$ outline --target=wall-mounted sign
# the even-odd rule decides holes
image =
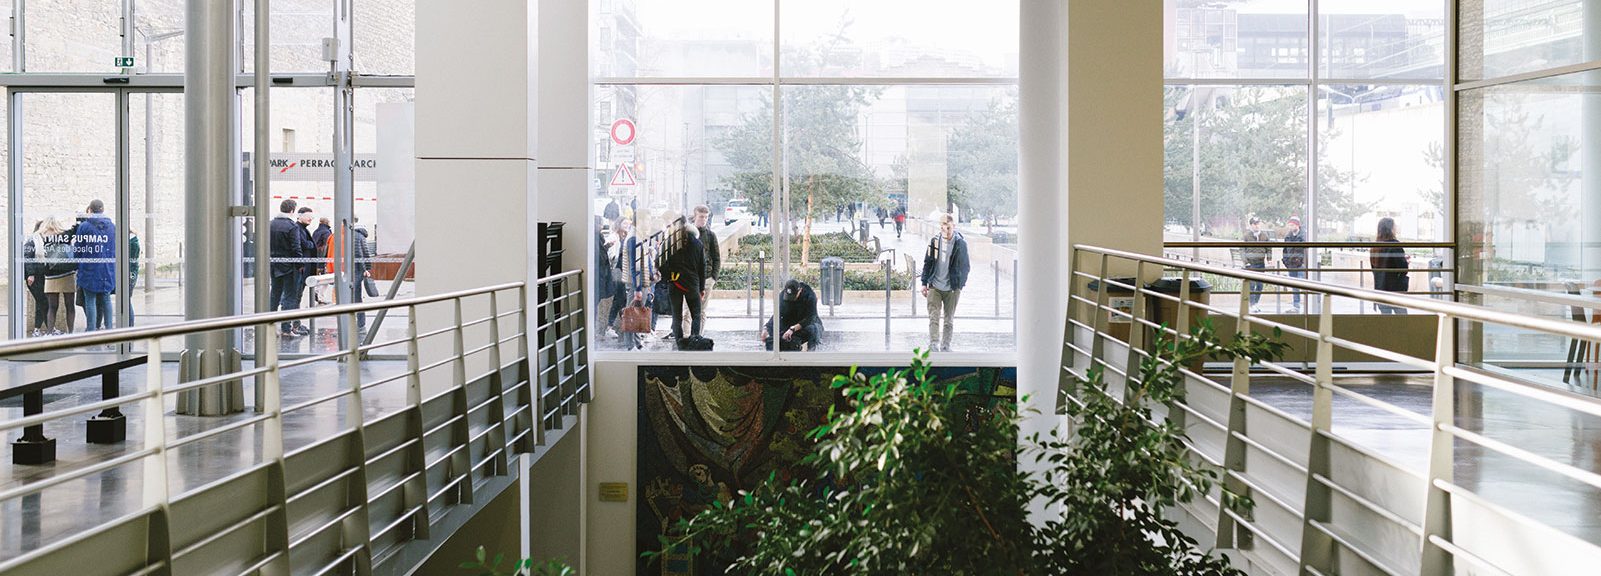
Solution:
[[[334,181],[335,164],[333,155],[326,153],[273,153],[269,161],[271,178],[275,181],[313,181],[330,182]],[[354,181],[374,182],[379,180],[377,154],[355,154],[353,159]]]
[[[114,57],[114,66],[121,68],[131,68],[135,67],[135,57],[129,56]]]
[[[634,122],[626,118],[616,120],[611,127],[610,134],[614,143],[619,146],[628,146],[633,142],[636,136],[636,128]]]
[[[603,502],[628,502],[628,483],[624,482],[604,482],[599,484],[599,500]]]

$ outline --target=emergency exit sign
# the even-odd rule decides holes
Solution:
[[[121,68],[131,68],[135,66],[135,57],[129,56],[125,56],[121,57],[116,57],[114,66]]]

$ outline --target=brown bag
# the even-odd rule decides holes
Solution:
[[[652,310],[644,306],[641,299],[636,297],[630,305],[622,309],[618,321],[618,331],[622,333],[651,333],[650,322]]]

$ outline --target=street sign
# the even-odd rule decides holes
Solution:
[[[135,67],[135,57],[129,56],[114,57],[114,66],[121,68],[130,68]]]
[[[610,134],[614,143],[619,146],[628,146],[633,142],[636,136],[636,129],[635,124],[630,120],[625,118],[616,120],[611,127]]]
[[[615,164],[630,164],[634,162],[635,158],[634,148],[631,146],[616,146],[611,149],[610,156],[610,161]]]
[[[627,164],[619,164],[609,184],[613,187],[629,187],[636,186],[637,182],[633,173]]]

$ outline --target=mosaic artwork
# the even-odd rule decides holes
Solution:
[[[805,433],[824,423],[830,406],[843,407],[843,397],[829,386],[834,376],[848,373],[849,368],[747,366],[739,367],[675,367],[640,367],[639,374],[637,497],[635,550],[637,554],[660,548],[659,536],[681,518],[691,517],[716,501],[729,501],[740,491],[754,487],[773,473],[782,482],[807,472],[797,466],[811,448]],[[936,368],[931,372],[940,382],[954,382],[974,399],[1010,401],[1015,398],[1015,370],[1011,368]],[[716,558],[690,558],[687,549],[668,550],[658,560],[637,560],[638,576],[698,576],[723,573]],[[860,368],[867,375],[884,372],[885,368]]]

